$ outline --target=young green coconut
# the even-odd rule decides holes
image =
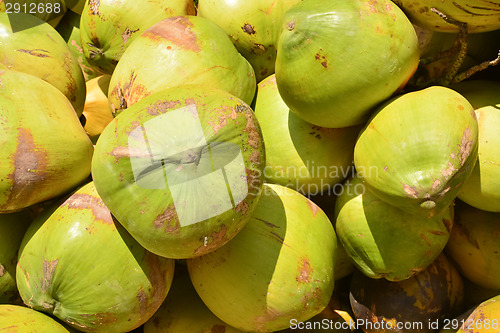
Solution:
[[[95,189],[94,184],[90,182],[37,217],[27,231],[20,248],[16,274],[16,279],[19,291],[24,303],[34,309],[52,315],[82,332],[122,333],[131,331],[146,322],[163,302],[170,288],[174,271],[174,260],[157,256],[142,248],[114,219]]]
[[[417,68],[419,59],[418,40],[413,26],[401,10],[393,2],[386,0],[369,1],[365,0],[335,1],[310,0],[297,3],[285,13],[278,45],[276,65],[276,79],[281,96],[291,110],[304,120],[317,126],[334,128],[351,126],[361,124],[367,120],[372,108],[389,97],[405,85]]]
[[[57,88],[35,76],[6,69],[0,68],[0,103],[1,108],[0,123],[1,134],[0,143],[0,213],[14,212],[37,203],[57,197],[72,190],[86,179],[90,174],[93,145],[83,128],[70,102]]]
[[[472,105],[475,109],[475,113],[478,120],[478,133],[479,137],[478,158],[472,173],[462,186],[458,194],[458,198],[470,205],[482,210],[494,212],[500,212],[500,139],[499,135],[500,121],[500,83],[492,81],[483,81],[474,80],[470,81],[464,81],[450,87],[461,93]]]
[[[168,88],[185,84],[204,84],[227,91],[248,104],[252,103],[255,92],[256,82],[253,69],[249,62],[238,52],[225,32],[213,22],[203,17],[191,16],[176,16],[156,23],[135,39],[123,55],[112,75],[109,88],[109,103],[113,113],[118,114],[141,99],[151,94]]]
[[[198,2],[198,15],[210,19],[222,28],[229,36],[239,52],[248,60],[254,69],[257,82],[261,81],[265,78],[274,73],[278,40],[281,30],[282,19],[285,12],[292,6],[302,0],[255,0],[251,1],[243,0],[202,0]]]
[[[138,0],[87,0],[82,11],[80,26],[81,44],[84,55],[90,64],[102,73],[112,74],[119,60],[129,45],[147,29],[161,20],[178,15],[195,15],[193,0],[160,0],[156,1]]]
[[[0,13],[0,45],[0,63],[12,70],[23,72],[36,76],[53,85],[68,98],[77,114],[81,116],[86,94],[84,76],[77,60],[60,34],[49,24],[32,15],[21,13]]]
[[[261,126],[264,140],[266,144],[266,159],[265,176],[267,182],[279,184],[296,190],[305,195],[316,195],[325,191],[331,193],[335,190],[335,185],[343,181],[352,171],[352,163],[354,146],[361,127],[357,126],[346,128],[322,128],[306,122],[293,113],[283,101],[277,87],[275,76],[271,75],[259,83],[254,108],[256,116]]]
[[[411,214],[392,206],[379,198],[366,189],[366,183],[357,175],[352,179],[348,180],[344,185],[344,191],[338,198],[336,202],[336,215],[335,228],[338,238],[357,267],[362,273],[371,278],[384,278],[390,281],[397,281],[404,280],[420,272],[432,263],[445,247],[450,235],[453,222],[453,207],[451,206],[442,213],[429,218],[424,214]]]
[[[240,99],[227,92],[207,86],[186,85],[171,88],[146,97],[120,114],[107,126],[98,139],[92,163],[92,174],[97,190],[115,217],[147,249],[162,256],[179,259],[199,256],[214,250],[227,242],[239,232],[249,219],[258,201],[264,177],[265,151],[260,127],[252,109]]]
[[[265,184],[261,198],[249,222],[232,240],[222,247],[206,255],[187,260],[188,269],[194,286],[203,301],[214,314],[225,322],[243,331],[258,332],[272,332],[290,327],[293,320],[300,322],[307,320],[320,313],[329,303],[334,287],[334,271],[337,241],[334,229],[326,214],[314,203],[296,191],[280,185],[272,184]]]
[[[71,332],[54,319],[47,315],[24,306],[9,304],[2,304],[0,307],[0,329],[10,333],[57,333],[69,333]]]
[[[354,163],[360,177],[366,181],[367,188],[381,199],[410,213],[425,214],[432,216],[439,214],[449,207],[473,169],[477,159],[478,143],[478,126],[473,107],[462,95],[448,88],[437,86],[432,87],[398,96],[388,101],[377,108],[358,138],[354,152]]]

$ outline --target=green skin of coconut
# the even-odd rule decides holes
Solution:
[[[0,118],[0,129],[2,133],[0,137],[0,159],[3,163],[0,172],[0,213],[17,211],[29,206],[58,196],[72,190],[89,176],[93,149],[93,145],[83,129],[75,112],[66,97],[52,85],[32,75],[0,68],[0,97],[2,101],[2,114]]]
[[[71,103],[78,115],[82,114],[86,93],[85,80],[78,62],[58,32],[47,23],[34,16],[27,14],[14,14],[0,13],[0,29],[5,32],[0,35],[0,42],[2,46],[0,50],[0,62],[12,70],[23,72],[36,76],[51,84],[63,93]]]
[[[461,0],[453,1],[431,0],[422,1],[416,0],[395,0],[394,2],[406,13],[412,22],[427,29],[442,32],[459,32],[459,27],[446,21],[439,15],[430,9],[434,8],[444,14],[449,18],[467,25],[467,29],[469,33],[478,33],[496,30],[500,28],[500,14],[499,10],[500,5],[500,1],[496,0],[487,1],[477,0]]]
[[[21,297],[26,304],[36,310],[51,314],[79,330],[86,332],[127,332],[141,325],[148,320],[159,307],[165,298],[171,285],[174,269],[174,261],[154,255],[143,248],[118,224],[113,219],[91,182],[81,188],[64,201],[57,204],[37,217],[26,233],[20,248],[19,260],[16,271],[16,280]]]
[[[85,3],[81,16],[81,23],[80,27],[81,39],[84,55],[91,64],[103,73],[111,75],[121,57],[130,44],[148,28],[158,22],[169,17],[180,15],[193,15],[195,11],[193,0],[171,0],[149,1],[123,0],[90,0]]]
[[[4,214],[0,214],[0,304],[7,303],[12,304],[19,303],[19,298],[16,283],[16,276],[15,272],[19,248],[24,235],[31,221],[28,214],[25,212],[17,212],[19,213]]]
[[[410,213],[421,214],[425,211],[429,216],[438,215],[450,206],[464,182],[470,175],[477,160],[478,142],[478,125],[473,108],[465,98],[449,88],[434,86],[422,90],[408,93],[390,100],[377,108],[358,138],[354,152],[354,163],[359,174],[366,182],[370,190],[377,196],[385,201]]]
[[[288,107],[281,98],[276,83],[275,76],[273,74],[259,83],[254,110],[262,129],[264,140],[266,144],[266,163],[265,176],[267,182],[283,185],[308,195],[315,195],[325,191],[331,191],[333,186],[345,179],[347,175],[351,173],[354,146],[361,127],[355,127],[335,129],[323,128],[307,123],[290,111]]]
[[[92,67],[84,55],[80,40],[80,16],[72,11],[68,11],[64,16],[57,26],[56,29],[60,34],[66,42],[73,55],[78,62],[83,72],[84,80],[87,81],[103,74],[99,71],[97,67]]]
[[[22,333],[26,332],[35,333],[45,333],[49,332],[54,333],[67,333],[71,332],[55,320],[47,315],[24,306],[13,305],[9,304],[0,305],[0,327],[7,329],[9,333]]]
[[[498,279],[500,272],[500,244],[499,240],[500,222],[500,213],[495,213],[483,211],[470,206],[460,201],[457,204],[455,209],[456,215],[455,225],[451,232],[450,239],[446,247],[446,252],[456,263],[459,270],[463,276],[478,286],[490,289],[500,290],[500,282]]]
[[[218,318],[210,311],[197,294],[191,282],[187,272],[181,272],[176,268],[176,272],[171,289],[166,299],[162,305],[155,313],[152,318],[144,324],[144,333],[172,333],[195,332],[213,332],[236,333],[244,333],[244,332],[228,325]]]
[[[372,108],[389,97],[408,81],[417,68],[419,59],[418,41],[414,28],[401,10],[390,1],[341,1],[327,2],[318,0],[300,2],[287,11],[283,19],[282,32],[279,38],[276,65],[276,78],[281,96],[290,109],[304,120],[317,126],[338,128],[361,124],[367,120]]]
[[[117,114],[146,96],[164,89],[184,84],[206,84],[226,91],[238,97],[248,104],[252,102],[255,93],[256,83],[253,69],[246,59],[240,55],[225,32],[213,22],[205,18],[193,16],[182,16],[169,18],[157,23],[136,39],[123,55],[112,76],[109,89],[109,102],[113,113]]]
[[[338,238],[357,267],[362,273],[371,278],[384,278],[390,281],[398,281],[406,279],[428,267],[444,248],[449,238],[453,222],[452,220],[453,210],[452,206],[439,215],[429,218],[424,214],[410,214],[388,204],[381,200],[366,189],[365,182],[356,175],[344,185],[344,191],[338,198],[336,202],[336,218],[335,227]]]
[[[193,285],[204,302],[215,315],[232,326],[245,331],[271,332],[288,328],[292,318],[301,321],[308,320],[320,312],[327,306],[333,291],[334,283],[334,269],[336,254],[336,236],[332,225],[325,213],[317,206],[305,197],[294,190],[276,184],[265,184],[258,205],[246,227],[223,247],[207,255],[186,260]]]
[[[286,11],[301,0],[262,0],[252,1],[240,0],[236,1],[228,0],[200,0],[198,6],[198,15],[210,19],[222,28],[229,36],[239,52],[249,61],[255,71],[257,82],[260,82],[268,76],[274,73],[278,40],[281,30],[281,24],[283,16]]]
[[[461,188],[458,197],[466,203],[479,209],[494,212],[500,212],[500,140],[498,137],[498,128],[500,128],[500,83],[491,81],[481,81],[476,80],[468,82],[465,81],[450,87],[462,94],[472,105],[475,109],[476,116],[478,120],[479,138],[478,159],[472,173]]]
[[[444,255],[439,255],[436,260],[423,271],[403,281],[393,282],[382,279],[372,279],[357,271],[352,276],[350,291],[350,300],[356,320],[362,320],[369,323],[377,322],[386,327],[392,324],[394,330],[372,329],[378,327],[366,325],[362,328],[365,333],[395,332],[428,333],[436,332],[437,327],[433,327],[429,324],[438,321],[443,324],[443,319],[449,319],[463,312],[463,283],[461,277],[454,267]],[[400,325],[411,324],[413,329],[396,330],[399,321]],[[422,325],[417,328],[418,324]]]
[[[225,244],[245,225],[257,203],[264,178],[265,152],[260,127],[251,108],[241,100],[226,92],[206,86],[188,85],[168,89],[145,98],[126,110],[114,119],[102,133],[97,143],[92,165],[92,174],[97,188],[104,201],[114,215],[144,247],[157,254],[172,258],[188,258],[205,254]],[[168,130],[163,126],[147,135],[150,144],[158,148],[153,159],[164,164],[148,167],[151,160],[147,147],[137,148],[143,135],[133,136],[148,122],[175,116],[187,110],[189,117],[175,120],[175,129],[172,125]],[[144,173],[138,174],[131,163],[145,163]],[[193,115],[197,117],[198,129],[191,122]],[[224,171],[228,181],[217,176]]]

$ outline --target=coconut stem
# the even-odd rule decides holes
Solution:
[[[498,64],[500,63],[500,49],[498,55],[494,60],[489,61],[485,61],[479,64],[474,66],[463,72],[455,76],[452,82],[455,83],[462,81],[468,78],[474,74],[487,68]]]
[[[444,78],[442,84],[447,85],[454,81],[454,77],[455,78],[466,57],[467,53],[468,46],[467,35],[468,37],[467,25],[466,23],[456,20],[448,16],[444,13],[440,11],[433,7],[431,11],[435,13],[448,23],[457,26],[459,29],[458,35],[452,50],[458,47],[458,51],[453,60]]]

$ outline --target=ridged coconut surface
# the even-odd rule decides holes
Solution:
[[[70,333],[70,331],[48,315],[29,308],[28,307],[9,304],[0,305],[0,326],[5,332],[12,333]]]
[[[55,205],[38,216],[28,230],[21,245],[16,274],[17,285],[24,303],[36,310],[50,314],[83,332],[121,333],[130,331],[146,322],[159,307],[167,295],[172,281],[175,261],[154,255],[143,248],[116,222],[96,191],[92,182],[81,188],[63,201]]]
[[[300,2],[288,10],[284,16],[278,46],[275,72],[279,91],[285,103],[302,119],[317,126],[338,128],[356,125],[365,122],[374,106],[388,98],[408,81],[416,69],[419,61],[418,41],[413,26],[400,9],[393,2],[386,0],[369,1],[365,0],[339,1],[308,0]]]
[[[399,209],[383,201],[367,190],[363,180],[356,176],[344,184],[344,191],[338,198],[336,202],[336,217],[335,226],[338,237],[349,255],[361,272],[371,278],[384,278],[391,281],[397,281],[404,280],[418,273],[431,264],[444,248],[449,238],[453,223],[453,207],[451,206],[441,214],[428,218],[425,214],[419,213],[412,214]]]
[[[473,107],[462,95],[448,88],[437,86],[433,86],[425,89],[404,94],[390,100],[378,107],[374,114],[360,134],[354,150],[354,163],[359,174],[366,182],[370,191],[387,202],[409,212],[427,211],[429,215],[438,214],[449,207],[463,184],[470,175],[477,160],[478,142],[478,126]]]
[[[479,138],[478,159],[470,176],[461,188],[458,197],[465,202],[479,209],[495,212],[500,212],[500,138],[499,134],[500,122],[500,83],[492,81],[484,81],[475,80],[471,81],[464,81],[452,87],[467,98],[475,109],[475,113],[478,120],[478,134]]]
[[[144,247],[157,254],[172,258],[188,258],[208,253],[225,244],[245,225],[257,204],[264,177],[265,155],[264,144],[258,122],[251,108],[240,99],[224,91],[207,86],[187,85],[168,89],[143,99],[117,116],[100,135],[92,163],[92,174],[97,190],[113,214]]]
[[[293,113],[283,101],[277,87],[275,76],[271,75],[259,83],[256,97],[254,110],[261,126],[266,147],[266,161],[265,176],[267,182],[279,184],[296,190],[307,195],[316,195],[324,191],[331,193],[335,191],[335,186],[347,177],[352,171],[352,161],[355,142],[361,126],[334,129],[321,127],[308,123]]]
[[[238,52],[225,32],[213,22],[203,17],[189,16],[177,16],[160,21],[138,36],[123,55],[113,74],[110,82],[108,99],[113,113],[117,114],[150,94],[172,87],[187,84],[204,84],[227,91],[250,105],[255,94],[256,82],[253,69],[246,59]]]
[[[85,99],[86,88],[83,74],[78,62],[62,37],[51,25],[32,15],[22,13],[14,14],[0,13],[0,46],[0,63],[12,70],[23,72],[36,76],[51,84],[64,94],[71,103],[77,114],[81,115]]]

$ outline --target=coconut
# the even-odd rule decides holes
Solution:
[[[47,313],[83,332],[128,332],[140,326],[148,320],[163,302],[168,292],[172,281],[174,269],[174,260],[156,256],[143,248],[117,223],[95,190],[94,184],[90,182],[67,198],[60,201],[37,217],[26,233],[20,248],[16,276],[17,285],[24,303],[33,309]]]
[[[265,152],[260,127],[251,108],[241,100],[227,92],[206,86],[188,85],[171,88],[148,96],[121,113],[107,126],[98,139],[92,165],[92,174],[97,190],[110,210],[132,235],[147,249],[157,254],[172,258],[188,258],[205,254],[221,246],[235,236],[248,221],[257,203],[264,178]]]

